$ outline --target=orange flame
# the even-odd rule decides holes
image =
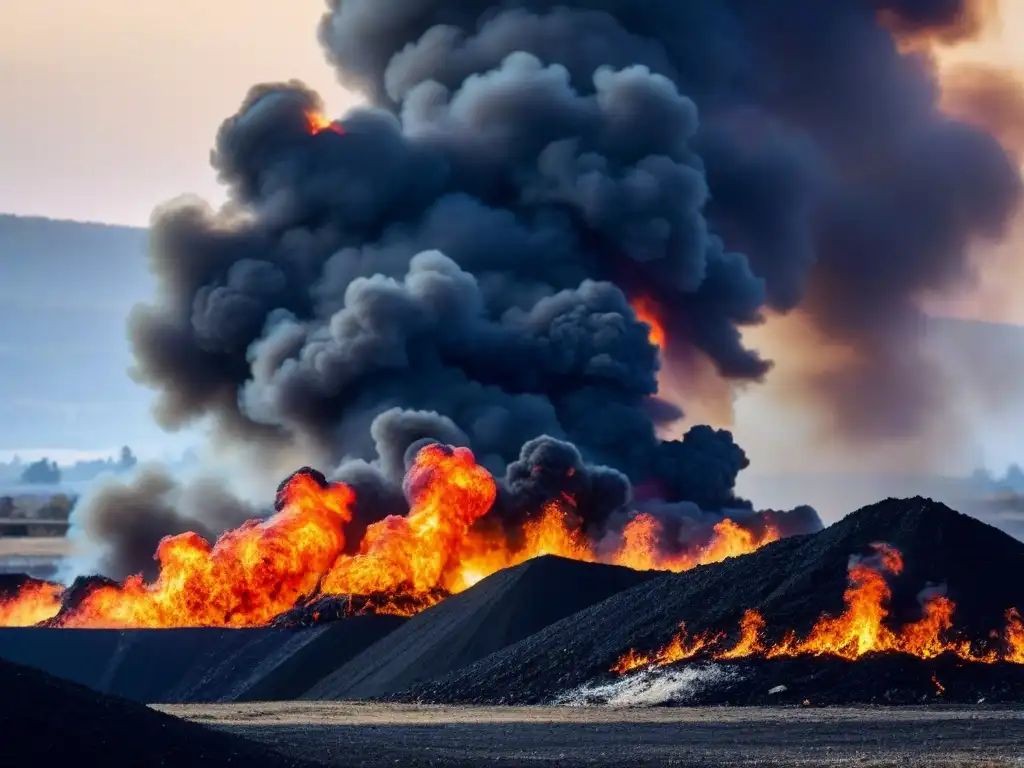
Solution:
[[[305,114],[309,133],[314,135],[326,130],[329,130],[339,134],[344,134],[344,129],[336,122],[331,120],[321,113],[314,111],[307,111]]]
[[[850,567],[849,584],[844,594],[845,611],[837,617],[821,616],[805,638],[799,640],[792,630],[777,644],[767,647],[763,639],[765,621],[757,611],[747,610],[741,622],[739,640],[731,649],[723,650],[714,646],[705,634],[688,639],[684,628],[661,650],[649,655],[631,648],[613,666],[611,670],[620,674],[640,667],[661,665],[690,658],[697,654],[676,657],[679,648],[697,648],[717,660],[733,660],[753,657],[770,658],[805,656],[827,656],[856,660],[867,654],[900,653],[928,660],[944,654],[952,654],[966,661],[990,664],[1002,661],[1024,665],[1024,622],[1016,608],[1006,613],[1006,626],[1001,636],[1003,651],[976,651],[970,642],[953,636],[954,602],[943,596],[932,596],[924,602],[922,618],[895,631],[884,625],[891,593],[884,574],[899,574],[904,566],[899,551],[885,544],[874,544],[878,565],[859,560]]]
[[[194,532],[165,538],[156,551],[161,573],[153,584],[146,584],[140,575],[131,577],[119,586],[103,586],[87,594],[73,610],[60,617],[59,624],[66,627],[161,627],[214,626],[237,627],[266,624],[315,589],[320,575],[336,560],[344,545],[342,526],[352,519],[351,506],[356,498],[349,487],[335,484],[325,489],[308,474],[296,474],[282,492],[282,510],[266,521],[251,521],[223,535],[213,547]]]
[[[31,624],[53,619],[55,625],[70,627],[102,627],[249,626],[266,624],[280,614],[315,597],[328,595],[359,596],[357,611],[412,615],[498,571],[542,555],[557,555],[582,561],[612,563],[640,570],[683,570],[747,553],[780,537],[771,527],[756,535],[727,518],[717,524],[705,546],[677,554],[664,554],[659,546],[659,522],[649,515],[637,514],[624,528],[619,545],[600,549],[581,532],[571,498],[551,502],[525,524],[514,545],[500,532],[473,525],[491,509],[497,492],[496,482],[467,449],[431,445],[421,449],[407,477],[411,508],[407,516],[392,516],[369,526],[356,554],[344,554],[344,526],[350,522],[354,491],[341,483],[324,487],[308,473],[295,474],[283,488],[281,510],[267,521],[253,521],[225,534],[212,546],[194,533],[165,538],[158,547],[159,577],[149,585],[138,575],[120,585],[98,587],[62,611],[62,590],[49,584],[26,590],[0,606],[0,625]]]
[[[59,611],[61,603],[61,589],[56,585],[44,583],[26,585],[16,597],[0,601],[0,627],[21,627],[30,626],[51,618]]]
[[[623,674],[637,668],[652,666],[660,666],[694,658],[717,641],[720,637],[701,634],[689,638],[684,624],[680,624],[680,629],[670,643],[652,655],[647,655],[631,650],[621,658],[611,670]]]
[[[658,315],[658,308],[654,301],[645,295],[640,295],[630,302],[638,320],[649,325],[649,342],[660,349],[664,349],[666,340],[666,334],[662,323]]]
[[[430,445],[420,451],[406,481],[413,490],[411,510],[407,517],[392,516],[369,527],[358,555],[340,557],[323,581],[323,592],[330,594],[364,594],[402,590],[414,593],[423,593],[438,587],[449,590],[458,585],[459,565],[470,527],[490,509],[497,492],[495,481],[487,471],[476,464],[472,453],[466,447],[449,451],[438,445]]]

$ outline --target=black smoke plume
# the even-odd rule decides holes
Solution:
[[[901,52],[895,34],[956,38],[976,30],[978,4],[951,0],[560,0],[331,0],[319,36],[342,81],[367,93],[371,105],[346,115],[334,130],[311,130],[320,98],[296,82],[256,86],[219,131],[211,160],[233,203],[219,213],[195,201],[168,205],[155,215],[150,259],[161,286],[156,302],[135,309],[129,322],[139,381],[159,390],[159,421],[172,429],[206,418],[246,445],[302,445],[382,499],[382,510],[402,507],[393,490],[410,448],[428,439],[472,447],[481,463],[508,480],[498,507],[521,515],[524,500],[550,495],[550,478],[574,469],[565,491],[583,502],[585,524],[599,528],[636,494],[710,510],[750,507],[732,492],[747,458],[728,432],[697,428],[680,441],[662,441],[655,432],[681,415],[656,397],[659,365],[699,357],[724,380],[757,381],[771,365],[742,343],[741,328],[761,322],[765,311],[804,310],[825,337],[850,349],[852,362],[813,386],[848,435],[870,436],[912,433],[932,413],[940,393],[914,346],[920,293],[948,288],[968,276],[967,246],[975,236],[999,237],[1018,202],[1021,184],[1014,163],[992,135],[942,114],[932,68],[923,56]],[[657,306],[668,340],[660,355],[630,305],[641,297]]]
[[[73,564],[79,572],[98,573],[118,581],[135,574],[142,574],[149,580],[157,575],[158,565],[155,559],[158,543],[165,537],[193,531],[211,542],[226,530],[237,527],[247,520],[266,516],[270,510],[259,510],[234,496],[220,483],[212,479],[200,479],[185,483],[175,478],[158,466],[145,465],[139,468],[135,476],[126,482],[112,478],[97,485],[76,506],[71,515],[71,536],[85,545],[84,551],[95,559],[91,562]]]

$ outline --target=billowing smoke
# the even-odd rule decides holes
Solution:
[[[900,53],[907,40],[957,41],[980,31],[992,3],[961,0],[769,0],[709,0],[687,3],[593,0],[450,3],[333,3],[320,34],[345,83],[368,90],[375,102],[405,114],[425,101],[456,105],[509,55],[526,51],[548,66],[562,66],[576,92],[602,98],[602,87],[595,75],[639,64],[667,78],[699,109],[699,124],[688,142],[707,185],[706,226],[744,256],[687,258],[688,269],[673,261],[671,243],[686,230],[639,202],[640,195],[612,203],[599,217],[600,266],[626,286],[653,295],[674,319],[670,347],[693,345],[727,378],[759,377],[767,366],[736,343],[735,325],[755,321],[762,306],[784,312],[801,306],[827,341],[850,351],[843,363],[805,382],[803,396],[817,399],[847,439],[901,436],[918,432],[940,407],[945,392],[938,372],[920,355],[921,316],[915,301],[921,294],[950,288],[970,277],[965,246],[975,236],[998,237],[1019,200],[1020,182],[1015,166],[992,136],[942,115],[932,66],[925,55]],[[557,175],[545,188],[598,201],[637,164],[612,155],[610,165]],[[661,148],[647,142],[647,133],[675,129],[652,117],[650,124],[630,135],[655,155]],[[646,231],[620,239],[619,219],[639,212]],[[467,117],[508,129],[499,114],[467,110]],[[676,195],[674,207],[695,199]],[[762,282],[746,278],[746,264]],[[666,282],[662,268],[678,277]],[[591,148],[577,145],[580,158]]]
[[[247,520],[265,516],[270,510],[259,510],[241,501],[214,479],[200,479],[184,484],[158,466],[144,465],[130,481],[124,482],[112,478],[95,486],[77,505],[71,516],[71,536],[79,540],[84,554],[94,557],[93,561],[72,563],[78,573],[98,573],[119,581],[130,575],[142,573],[148,580],[156,576],[157,565],[154,555],[161,538],[193,531],[212,542],[226,530],[236,527]]]
[[[911,433],[934,413],[942,393],[912,341],[919,325],[918,296],[956,285],[969,275],[966,247],[976,237],[999,237],[1019,201],[1020,180],[1011,158],[992,134],[942,114],[932,68],[925,57],[903,52],[893,34],[955,39],[977,30],[982,4],[951,0],[559,0],[331,0],[319,36],[343,83],[367,93],[371,106],[351,112],[331,130],[316,130],[320,99],[297,82],[256,86],[219,131],[211,161],[233,200],[224,212],[188,200],[165,207],[155,215],[150,259],[161,286],[156,302],[135,309],[129,322],[139,381],[159,391],[158,418],[171,429],[204,419],[244,446],[297,446],[363,490],[360,526],[403,506],[397,483],[411,450],[430,439],[471,447],[481,463],[506,480],[494,514],[511,521],[554,494],[577,505],[584,526],[598,532],[636,498],[697,510],[750,509],[734,495],[736,475],[749,462],[729,433],[699,426],[678,441],[659,440],[657,430],[680,419],[680,410],[656,396],[659,369],[738,382],[762,380],[772,365],[742,343],[741,328],[762,322],[764,312],[804,311],[822,337],[850,351],[843,365],[805,385],[851,438]],[[666,339],[660,355],[632,307],[639,299],[654,307]]]

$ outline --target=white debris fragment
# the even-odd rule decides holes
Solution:
[[[768,691],[768,695],[774,695],[778,694],[783,693],[788,690],[787,686],[783,685],[779,685],[772,688]]]

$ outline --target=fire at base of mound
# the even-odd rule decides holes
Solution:
[[[91,578],[67,588],[41,582],[24,586],[14,597],[0,602],[0,626],[41,625],[68,628],[247,627],[274,623],[299,626],[364,613],[412,615],[502,569],[548,553],[589,562],[603,562],[644,570],[680,571],[747,553],[782,536],[768,521],[748,528],[726,517],[714,525],[709,539],[697,548],[674,552],[661,546],[660,522],[648,514],[633,515],[613,542],[596,542],[585,535],[575,518],[572,496],[545,504],[512,535],[500,526],[483,524],[497,496],[497,482],[468,449],[431,444],[419,449],[404,482],[410,502],[409,515],[388,517],[368,527],[355,554],[345,554],[345,528],[353,520],[354,489],[341,483],[328,483],[320,473],[306,468],[292,475],[279,489],[275,515],[264,521],[252,521],[223,535],[212,545],[194,532],[163,539],[155,555],[160,567],[158,578],[148,584],[140,574],[120,583]]]
[[[1024,622],[1017,608],[1007,609],[1005,626],[1001,632],[993,632],[984,648],[956,635],[953,620],[956,605],[942,594],[925,594],[922,600],[922,617],[894,631],[884,624],[892,594],[885,574],[898,575],[904,570],[901,553],[887,544],[873,544],[873,557],[851,559],[848,587],[844,594],[845,610],[839,617],[822,616],[804,638],[789,630],[780,641],[770,644],[765,639],[766,620],[756,611],[747,609],[740,623],[738,638],[732,646],[726,646],[724,633],[688,633],[684,624],[668,644],[651,653],[630,649],[618,659],[611,671],[621,675],[634,671],[702,658],[723,661],[763,658],[830,657],[854,661],[869,655],[902,654],[922,659],[932,659],[948,654],[966,662],[989,664],[1001,662],[1024,665]]]

